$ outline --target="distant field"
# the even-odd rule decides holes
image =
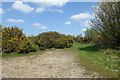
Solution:
[[[119,52],[115,50],[109,49],[104,50],[106,49],[99,49],[99,48],[98,44],[97,46],[94,46],[94,44],[88,44],[74,43],[72,47],[68,49],[65,50],[68,50],[79,53],[78,56],[79,60],[81,65],[83,66],[91,72],[91,71],[95,71],[99,73],[99,75],[104,76],[102,77],[107,77],[114,78],[112,77],[117,78],[118,76],[118,54]]]

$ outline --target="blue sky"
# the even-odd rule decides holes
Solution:
[[[88,26],[90,20],[93,16],[93,14],[92,7],[98,4],[97,3],[97,2],[62,2],[54,2],[56,3],[48,2],[27,2],[17,1],[15,2],[4,2],[3,1],[2,6],[0,9],[0,14],[2,14],[2,25],[7,26],[17,26],[21,29],[23,29],[23,32],[27,35],[36,35],[43,32],[50,31],[56,31],[65,34],[77,35],[81,34],[84,35],[84,31],[88,28],[89,28],[89,24]]]

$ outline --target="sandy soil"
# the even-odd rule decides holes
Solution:
[[[3,61],[2,70],[2,74],[3,78],[12,78],[10,77],[15,78],[83,78],[90,77],[90,76],[83,74],[85,73],[85,69],[82,67],[78,66],[80,63],[77,62],[75,58],[75,53],[70,52],[62,50],[61,50],[57,49],[59,50],[47,51],[46,51],[42,54],[29,56],[13,58],[3,58],[2,63]]]

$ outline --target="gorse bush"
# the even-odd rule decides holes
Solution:
[[[52,45],[53,45],[51,40],[47,38],[43,38],[38,41],[38,45],[40,48],[41,49],[48,49],[52,47]]]
[[[22,30],[18,29],[20,28],[14,27],[6,27],[2,28],[2,51],[5,53],[10,53],[14,52],[23,53],[35,52],[39,50],[40,48],[40,50],[44,50],[52,48],[60,48],[58,49],[69,48],[71,45],[72,47],[73,41],[73,39],[69,36],[63,35],[65,34],[60,34],[57,32],[50,32],[42,33],[36,36],[32,36],[28,37],[27,36],[23,34]]]
[[[37,36],[36,35],[34,40],[32,35],[32,39],[31,37],[32,41],[33,42],[39,46],[39,49],[43,50],[53,48],[61,48],[59,49],[67,48],[71,46],[72,46],[73,40],[69,37],[65,35],[61,34],[60,34],[57,32],[45,32],[47,33],[42,33]]]
[[[20,44],[19,44],[17,52],[22,53],[26,53],[30,52],[32,47],[31,44],[30,40],[25,36],[22,36],[20,39]]]
[[[16,52],[18,46],[20,41],[20,37],[24,34],[22,34],[22,30],[18,29],[20,28],[14,27],[4,27],[6,28],[2,28],[2,51],[8,53],[12,52]]]
[[[30,39],[23,34],[22,30],[18,29],[20,28],[14,27],[4,27],[6,28],[2,28],[2,51],[6,53],[16,52],[21,53],[27,53],[31,51],[36,51],[36,48],[33,47],[31,42]]]

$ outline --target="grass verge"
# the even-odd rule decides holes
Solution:
[[[8,58],[21,57],[27,56],[36,55],[44,53],[44,52],[50,50],[48,51],[56,50],[53,48],[51,49],[43,50],[39,50],[36,52],[23,53],[16,53],[18,52],[10,53],[2,53],[1,52],[0,57],[4,58]]]
[[[89,44],[74,43],[72,47],[66,50],[74,51],[72,52],[76,52],[78,53],[78,57],[79,59],[80,65],[84,66],[87,70],[89,74],[90,73],[91,75],[91,72],[96,72],[101,76],[107,78],[118,78],[118,54],[119,52],[115,50],[109,49],[100,49],[100,46],[99,45]]]
[[[13,53],[2,53],[2,58],[9,58],[18,57],[29,56],[33,55],[37,55],[43,52],[44,51],[40,51],[40,50],[36,52],[25,53],[25,54],[15,52]]]

